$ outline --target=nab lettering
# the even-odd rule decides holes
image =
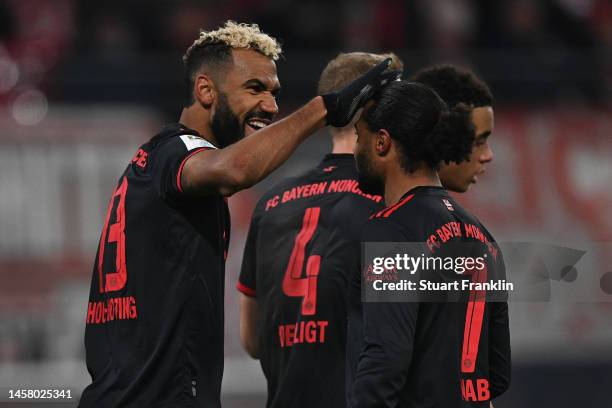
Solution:
[[[470,379],[461,379],[461,387],[462,399],[465,401],[486,401],[490,400],[489,381],[486,379],[476,379],[476,386],[474,386],[474,380]]]

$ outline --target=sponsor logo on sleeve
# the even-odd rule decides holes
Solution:
[[[198,136],[192,135],[181,135],[180,138],[185,145],[188,151],[190,151],[197,148],[204,147],[216,149],[214,145],[206,140]]]

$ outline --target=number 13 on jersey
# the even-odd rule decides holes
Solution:
[[[126,285],[127,279],[127,272],[125,256],[125,199],[127,192],[128,185],[127,178],[123,177],[122,181],[113,195],[109,204],[99,246],[98,261],[99,284],[101,293],[121,290]],[[104,271],[104,266],[105,248],[110,247],[110,243],[116,245],[115,260],[115,271]],[[115,220],[111,219],[114,212]]]

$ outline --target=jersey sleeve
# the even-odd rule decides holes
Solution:
[[[357,370],[350,397],[350,407],[395,407],[398,402],[399,393],[405,384],[413,352],[417,318],[419,306],[418,302],[363,302],[363,314],[364,346],[359,359]],[[408,242],[407,238],[394,224],[386,220],[376,219],[366,224],[361,235],[362,242]]]
[[[153,162],[152,177],[154,187],[159,196],[164,199],[183,192],[181,181],[181,174],[185,164],[189,158],[205,150],[216,149],[211,143],[200,137],[191,135],[183,135],[174,137],[157,148]]]
[[[511,349],[510,344],[509,321],[508,304],[506,300],[502,302],[493,302],[489,303],[490,311],[489,338],[489,374],[491,393],[491,398],[495,398],[504,393],[509,387],[511,376]],[[506,279],[505,266],[502,254],[500,250],[497,262],[497,267],[500,272],[500,279]]]
[[[259,204],[255,210],[252,218],[245,246],[244,251],[240,275],[237,284],[237,290],[247,296],[252,297],[256,297],[256,278],[257,256],[257,239],[258,231],[259,213],[258,215]]]

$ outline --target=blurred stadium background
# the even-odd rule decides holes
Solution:
[[[394,51],[404,59],[407,75],[432,62],[453,62],[472,67],[489,82],[496,97],[496,128],[491,141],[496,158],[481,182],[459,200],[479,216],[499,240],[566,242],[612,241],[612,3],[608,0],[401,0],[281,1],[277,0],[171,1],[0,0],[0,405],[8,403],[8,388],[70,388],[75,398],[89,381],[84,364],[83,332],[90,275],[104,210],[118,176],[138,145],[155,134],[162,123],[177,120],[182,104],[181,55],[201,28],[215,28],[226,19],[256,23],[283,42],[286,57],[277,64],[283,89],[279,102],[282,115],[314,96],[317,78],[327,61],[341,51]],[[514,360],[513,385],[496,407],[612,407],[612,303],[567,302],[511,304],[511,319]],[[262,191],[279,179],[313,166],[331,146],[325,131],[304,144],[293,158],[261,185],[230,198],[233,228],[226,283],[226,372],[222,397],[227,407],[263,406],[266,385],[257,363],[249,359],[239,346],[236,282],[251,210]]]

